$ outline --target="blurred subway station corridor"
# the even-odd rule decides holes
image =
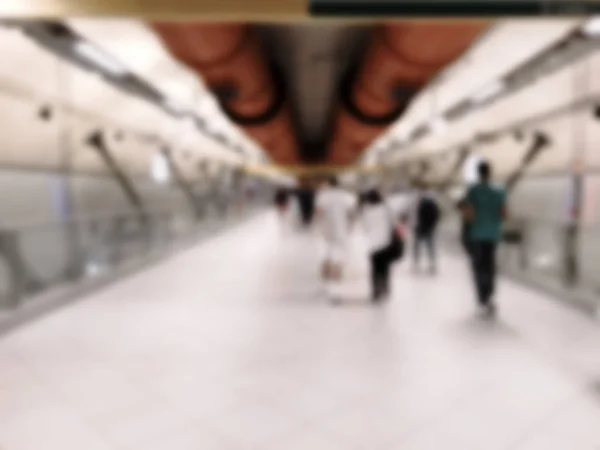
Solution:
[[[600,20],[591,18],[367,23],[214,23],[120,19],[3,20],[0,25],[0,403],[0,450],[326,450],[600,450],[600,195]],[[476,227],[500,230],[494,241],[494,270],[484,271]],[[435,232],[422,233],[420,204],[436,205]],[[418,267],[415,253],[421,243],[432,261],[429,273]],[[483,301],[491,272],[497,278],[493,309]],[[395,260],[390,256],[395,238],[403,248]],[[331,237],[342,230],[343,245]],[[380,283],[389,270],[389,287]]]

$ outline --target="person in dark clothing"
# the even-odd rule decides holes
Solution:
[[[462,221],[461,226],[461,231],[460,240],[464,250],[469,258],[471,253],[470,240],[469,234],[470,232],[470,225],[469,221],[465,217],[465,210],[468,206],[468,203],[466,197],[460,200],[457,204],[457,208],[461,214]]]
[[[302,223],[305,227],[309,227],[312,223],[315,207],[314,208],[315,198],[315,194],[313,190],[307,187],[302,187],[297,191],[297,195],[300,212]]]
[[[289,208],[289,198],[290,194],[288,190],[284,188],[280,188],[276,190],[275,195],[274,201],[279,217],[280,222],[283,224],[285,220],[286,214]]]
[[[288,192],[287,190],[283,188],[278,188],[275,194],[275,204],[277,208],[281,211],[281,210],[285,210],[288,204],[289,196]]]
[[[391,267],[397,259],[392,255],[393,235],[397,232],[395,214],[378,189],[371,189],[362,196],[361,215],[370,255],[371,277],[372,300],[377,303],[388,297],[390,293],[391,284],[390,273]]]
[[[427,248],[429,259],[431,273],[435,273],[437,269],[436,258],[435,237],[440,215],[440,209],[434,196],[428,191],[427,186],[423,184],[419,196],[416,207],[415,215],[414,242],[414,260],[415,268],[419,268],[421,249],[423,245]]]
[[[487,316],[493,316],[497,310],[493,298],[495,291],[496,265],[496,253],[497,245],[501,238],[502,225],[507,216],[505,190],[491,185],[491,166],[486,162],[482,162],[478,169],[480,182],[468,189],[467,198],[468,205],[465,209],[466,219],[470,221],[469,234],[471,258],[479,305],[482,307],[483,313]]]

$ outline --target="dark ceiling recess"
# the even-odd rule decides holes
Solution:
[[[214,86],[210,89],[218,100],[220,104],[226,104],[235,100],[239,98],[240,93],[238,87],[233,84],[229,82],[225,82]]]
[[[319,164],[326,163],[326,149],[327,139],[332,131],[334,114],[341,80],[348,67],[357,63],[367,42],[372,26],[312,23],[291,25],[259,25],[257,30],[261,37],[270,60],[275,62],[281,69],[286,83],[286,90],[292,109],[292,119],[299,136],[301,162],[307,164]]]

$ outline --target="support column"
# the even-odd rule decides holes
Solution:
[[[472,153],[472,149],[468,147],[460,150],[457,160],[446,178],[440,185],[439,191],[445,192],[451,187],[454,180],[463,167],[467,159]]]
[[[571,287],[575,286],[579,280],[578,243],[579,239],[583,184],[583,175],[576,170],[573,170],[570,181],[571,185],[570,187],[571,191],[569,197],[570,204],[569,209],[570,216],[565,230],[564,253],[564,278],[565,284]]]
[[[69,121],[68,110],[69,99],[71,95],[70,88],[69,72],[63,63],[57,61],[57,89],[59,93],[59,101],[56,106],[59,131],[58,145],[60,154],[60,165],[57,182],[59,183],[58,188],[62,203],[61,220],[65,228],[67,247],[67,260],[64,277],[68,280],[75,280],[82,275],[84,255],[80,232],[80,226],[76,218],[77,214],[74,208],[72,181],[72,157],[73,149],[72,142],[71,125]]]
[[[565,228],[564,249],[564,281],[567,286],[572,287],[576,286],[580,279],[579,258],[578,252],[582,213],[584,183],[586,136],[585,122],[575,117],[572,123],[572,154],[570,172],[570,190],[568,198],[567,223]],[[590,87],[591,64],[588,60],[582,68],[574,69],[573,78],[573,92],[575,98],[582,98],[590,93]]]
[[[507,193],[508,193],[514,189],[525,173],[526,169],[532,164],[539,155],[543,149],[547,148],[550,143],[547,136],[539,132],[534,135],[534,141],[529,149],[524,155],[519,165],[518,166],[509,177],[505,185]]]
[[[147,212],[142,198],[133,183],[115,159],[107,145],[101,130],[96,130],[88,138],[88,144],[96,151],[103,161],[114,179],[118,184],[131,205],[137,214],[137,218],[140,229],[139,238],[145,247],[150,251],[152,242],[152,225],[149,214]],[[125,236],[125,230],[121,222],[115,231],[115,241],[119,251],[124,240],[128,240],[129,236]]]
[[[88,138],[89,145],[96,151],[103,161],[111,174],[120,187],[132,206],[143,220],[146,221],[148,217],[143,200],[132,182],[119,165],[107,146],[103,135],[101,131],[94,131]]]
[[[194,215],[195,219],[199,219],[202,215],[202,211],[199,200],[194,193],[190,185],[177,165],[169,148],[162,146],[161,151],[168,163],[171,173],[176,184],[187,200],[191,210]]]

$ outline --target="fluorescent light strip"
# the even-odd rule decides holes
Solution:
[[[80,56],[103,71],[115,76],[123,76],[129,71],[117,61],[97,47],[87,41],[77,41],[74,47],[75,52]]]
[[[490,100],[501,93],[505,88],[505,82],[502,80],[498,80],[485,86],[483,89],[472,96],[472,100],[478,104],[483,103]]]
[[[582,28],[583,33],[588,36],[600,36],[600,16],[595,16],[597,17],[593,17],[585,22]]]

